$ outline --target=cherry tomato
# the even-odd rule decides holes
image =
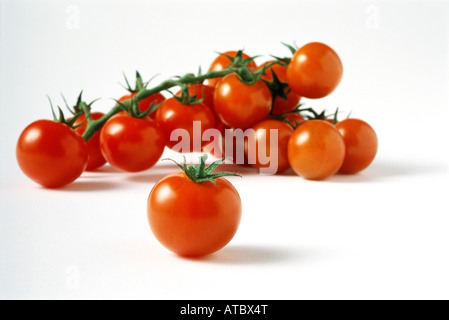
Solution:
[[[213,71],[221,71],[225,69],[229,66],[231,65],[231,60],[227,57],[223,55],[219,55],[213,62],[208,70]],[[208,85],[214,87],[217,85],[222,78],[214,78],[212,79],[208,79],[207,82]],[[256,70],[257,66],[255,62],[253,61],[247,65],[248,69],[252,70]],[[223,53],[226,55],[234,58],[237,54],[239,52],[235,51],[230,51]],[[244,53],[243,52],[242,58],[244,59],[248,59],[251,57]]]
[[[318,42],[314,42],[306,45],[299,49],[294,55],[287,70],[287,74],[288,82],[293,91],[300,96],[313,99],[322,98],[333,92],[340,82],[343,74],[343,67],[340,58],[333,49],[326,45]]]
[[[290,164],[293,170],[299,175],[307,179],[314,180],[323,180],[337,173],[343,163],[345,155],[345,144],[343,138],[337,129],[332,125],[325,121],[317,120],[312,120],[303,123],[295,130],[290,139],[288,146],[288,155]]]
[[[59,188],[71,183],[81,176],[87,165],[88,157],[87,145],[83,138],[76,133],[68,126],[58,122],[46,120],[39,120],[28,126],[22,133],[19,138],[16,149],[16,155],[19,166],[26,176],[37,183],[47,188]]]
[[[152,104],[157,105],[165,101],[166,99],[161,93],[157,93],[149,97],[138,102],[139,109],[142,113],[143,112],[147,111],[152,105]],[[118,102],[122,102],[130,99],[134,97],[139,93],[137,92],[133,93],[131,93],[120,98]],[[154,119],[155,117],[155,112],[154,112],[149,115],[149,116]]]
[[[89,157],[87,166],[86,171],[93,171],[97,169],[106,164],[106,160],[102,154],[100,146],[100,133],[96,133],[87,143],[88,150],[89,154]],[[86,115],[81,115],[74,124],[76,126],[81,125],[75,130],[81,137],[87,128]],[[90,114],[93,120],[98,120],[102,118],[105,114],[98,112]]]
[[[146,170],[154,166],[161,157],[166,145],[166,140],[163,132],[159,125],[150,118],[140,119],[132,117],[128,115],[119,115],[108,120],[102,129],[100,136],[100,144],[103,155],[108,162],[113,166],[121,170],[129,172],[138,172]]]
[[[242,206],[240,197],[234,186],[227,180],[223,178],[216,179],[216,185],[212,182],[197,183],[189,179],[184,172],[177,172],[164,178],[155,185],[148,198],[148,218],[150,226],[155,236],[162,245],[176,254],[187,257],[199,257],[211,254],[219,250],[228,244],[236,234],[241,218]]]
[[[343,137],[346,148],[346,154],[343,165],[340,169],[340,172],[346,174],[355,174],[367,168],[373,161],[377,153],[378,147],[378,141],[377,136],[373,128],[367,123],[361,120],[355,119],[346,119],[335,125]]]
[[[247,129],[253,126],[259,122],[267,118],[271,110],[272,104],[272,95],[267,85],[261,79],[253,84],[247,84],[241,81],[237,74],[229,74],[220,81],[216,88],[214,98],[214,104],[215,110],[223,123],[231,127],[236,128]]]
[[[171,98],[166,100],[162,106],[156,111],[156,121],[164,131],[167,141],[167,146],[172,149],[180,143],[180,141],[171,141],[172,132],[177,129],[183,129],[187,131],[189,140],[189,146],[187,146],[181,150],[185,152],[187,147],[189,147],[189,152],[201,152],[201,147],[208,143],[202,141],[204,131],[215,127],[215,117],[213,111],[203,103],[201,103],[190,105],[183,104],[174,98]],[[200,122],[201,126],[201,129],[196,130],[194,122]],[[197,138],[201,140],[201,144],[197,147],[196,143]]]
[[[289,140],[294,131],[290,125],[283,121],[271,120],[266,120],[253,127],[254,133],[255,131],[254,139],[248,139],[246,146],[245,151],[250,163],[257,168],[268,168],[274,165],[275,169],[274,173],[281,173],[290,168],[288,157],[288,146]],[[272,130],[276,130],[277,137],[276,141],[272,141],[271,136]],[[276,154],[271,154],[272,143]],[[254,144],[250,149],[249,146],[250,143]]]
[[[285,88],[285,92],[287,95],[287,99],[277,96],[273,102],[273,106],[272,115],[278,115],[289,112],[295,109],[298,105],[301,99],[301,97],[295,93],[289,88]],[[273,77],[272,72],[274,72],[281,83],[282,82],[287,83],[287,68],[288,67],[276,64],[266,70],[266,71],[262,78],[268,81],[273,81]],[[259,69],[263,68],[265,66],[274,61],[268,61],[262,65]]]
[[[195,85],[190,85],[188,88],[190,97],[191,96],[196,96],[197,100],[199,100],[204,99],[202,103],[210,108],[213,112],[215,116],[216,124],[216,126],[220,124],[221,122],[219,118],[215,113],[214,106],[214,97],[215,87],[213,87],[206,85],[201,84],[197,84]],[[176,95],[176,96],[181,97],[181,91],[179,91]]]

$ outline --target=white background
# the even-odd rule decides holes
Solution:
[[[0,0],[0,110],[1,177],[0,182],[0,298],[88,299],[107,298],[172,299],[381,299],[449,298],[448,134],[449,68],[449,1],[236,1],[110,1]],[[329,97],[316,101],[304,100],[309,106],[332,111],[337,107],[369,122],[377,131],[380,143],[378,158],[369,169],[356,176],[336,176],[322,182],[312,182],[293,175],[262,177],[251,169],[229,167],[244,174],[244,179],[230,178],[242,196],[244,207],[242,224],[236,237],[225,249],[205,259],[191,260],[176,257],[158,244],[147,225],[146,199],[154,183],[175,169],[172,165],[163,163],[145,173],[128,175],[106,167],[99,172],[86,174],[70,187],[56,191],[42,189],[22,175],[15,162],[15,144],[21,131],[32,121],[50,116],[47,94],[59,105],[61,92],[72,102],[83,88],[87,100],[104,97],[95,107],[106,112],[125,91],[119,86],[124,71],[132,78],[137,68],[146,78],[159,74],[155,81],[197,70],[200,64],[205,70],[215,57],[215,52],[244,48],[251,55],[264,55],[256,61],[263,62],[271,54],[283,56],[289,54],[280,41],[302,45],[311,41],[326,42],[338,52],[344,64],[344,78],[338,89]],[[181,157],[168,152],[167,156]]]

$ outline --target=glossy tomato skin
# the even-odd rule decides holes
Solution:
[[[287,95],[287,99],[277,96],[273,102],[273,106],[272,115],[280,115],[291,111],[295,109],[298,105],[301,99],[301,97],[294,92],[289,88],[286,88],[285,92]],[[280,81],[286,83],[288,82],[287,77],[287,66],[276,64],[266,70],[266,71],[262,78],[268,81],[273,81],[273,76],[272,72],[274,72],[279,80]],[[268,61],[262,65],[259,69],[260,69],[274,61]]]
[[[22,133],[19,138],[16,149],[16,155],[19,166],[26,176],[37,183],[47,188],[60,188],[73,182],[80,177],[87,165],[88,157],[87,143],[68,126],[58,122],[46,120],[39,120],[28,126]]]
[[[234,128],[247,129],[267,118],[270,113],[272,106],[272,97],[271,92],[266,84],[261,79],[253,84],[247,84],[242,82],[236,74],[229,74],[222,79],[216,88],[214,96],[214,105],[216,113],[224,124]]]
[[[153,103],[156,105],[160,104],[166,100],[166,99],[161,93],[157,93],[149,97],[138,102],[139,109],[142,113],[143,112],[147,111],[151,107]],[[130,99],[134,97],[139,93],[137,92],[133,93],[131,93],[120,98],[118,102],[122,102]],[[155,111],[148,116],[154,119],[155,117]]]
[[[378,148],[378,139],[375,131],[369,124],[364,121],[357,119],[346,119],[335,125],[343,137],[346,148],[346,154],[344,162],[340,170],[341,173],[348,174],[354,174],[364,170],[374,161]]]
[[[182,171],[167,176],[156,184],[149,195],[147,211],[150,227],[158,241],[165,247],[176,254],[186,257],[200,257],[209,255],[221,249],[229,243],[237,232],[240,223],[242,211],[241,199],[237,191],[229,181],[223,178],[216,179],[217,186],[211,182],[199,183],[193,182]]]
[[[289,140],[294,131],[292,127],[285,122],[276,120],[266,120],[253,127],[255,133],[254,140],[250,138],[247,140],[245,149],[246,155],[252,165],[257,168],[268,168],[271,166],[276,166],[276,174],[281,173],[290,168],[288,157],[288,146]],[[271,130],[277,130],[277,141],[272,141],[270,135]],[[277,143],[277,147],[273,146],[275,148],[277,155],[271,155],[271,144]],[[266,163],[266,159],[262,158],[266,156],[274,158],[275,163]],[[252,140],[253,147],[249,149],[248,145]],[[254,154],[253,155],[249,154],[251,149]]]
[[[154,166],[161,157],[166,145],[166,140],[163,132],[157,123],[150,118],[140,119],[132,117],[128,115],[119,115],[108,120],[101,131],[100,138],[101,151],[106,160],[113,166],[121,170],[129,172],[137,172],[144,171]]]
[[[317,42],[313,42],[306,45],[299,49],[294,55],[287,70],[287,76],[288,82],[293,91],[300,96],[313,99],[322,98],[328,95],[334,91],[340,82],[343,74],[343,67],[340,58],[334,50],[325,44]]]
[[[88,163],[85,171],[93,171],[101,167],[107,163],[101,151],[100,144],[100,134],[98,131],[87,143],[88,150],[89,156]],[[75,132],[82,136],[87,128],[86,115],[81,115],[74,124],[74,125],[79,127],[75,129]],[[92,120],[98,120],[102,118],[105,114],[99,112],[91,113]]]
[[[215,128],[215,116],[212,110],[204,104],[200,103],[192,105],[187,105],[180,102],[174,98],[171,98],[166,100],[162,106],[156,111],[156,122],[160,125],[164,132],[166,137],[168,147],[172,149],[181,141],[171,141],[171,135],[174,130],[179,129],[183,129],[188,132],[190,140],[189,152],[201,152],[201,147],[208,143],[203,141],[202,140],[204,131]],[[201,130],[199,130],[200,137],[195,137],[194,122],[201,122]],[[201,145],[198,148],[195,143],[195,139],[201,139]]]
[[[312,120],[303,123],[295,130],[290,139],[288,146],[288,154],[290,165],[295,172],[306,179],[313,180],[323,180],[337,173],[341,167],[343,163],[345,155],[345,144],[342,136],[336,128],[328,122],[319,120]]]
[[[231,65],[231,60],[225,56],[223,55],[219,55],[213,62],[210,67],[208,71],[220,71],[224,70],[229,66]],[[214,87],[219,83],[222,78],[221,77],[219,78],[208,79],[207,81],[207,85]],[[248,69],[252,70],[256,70],[257,66],[255,62],[253,61],[247,65]],[[238,52],[236,51],[229,51],[224,53],[226,55],[232,57],[236,57],[236,56]],[[243,52],[242,58],[244,59],[248,59],[251,57],[244,53]]]

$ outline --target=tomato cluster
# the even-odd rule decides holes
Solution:
[[[159,91],[139,97],[148,90],[137,72],[135,89],[131,88],[127,80],[129,93],[116,101],[123,108],[106,116],[102,113],[90,113],[90,106],[79,100],[74,109],[79,114],[70,122],[37,121],[25,130],[19,139],[17,150],[18,162],[24,173],[39,184],[51,188],[58,188],[74,181],[85,170],[95,170],[106,163],[124,171],[137,172],[149,169],[157,163],[166,147],[183,152],[208,152],[218,158],[229,157],[236,163],[265,168],[276,162],[276,170],[272,173],[280,173],[290,168],[305,178],[318,180],[326,178],[338,172],[349,174],[356,173],[366,168],[374,159],[377,149],[377,139],[374,130],[365,122],[351,118],[334,124],[332,120],[309,118],[298,112],[298,105],[303,98],[315,99],[325,97],[334,91],[342,78],[343,68],[340,59],[333,49],[323,43],[314,42],[297,49],[292,49],[293,57],[273,60],[257,66],[253,58],[240,51],[230,51],[219,55],[210,66],[206,84],[194,79],[179,84],[182,90],[168,99]],[[101,121],[101,128],[85,142],[80,138],[94,121]],[[179,143],[184,132],[188,140],[187,148],[179,149]],[[236,136],[231,133],[252,129],[251,135]],[[209,135],[209,139],[203,138],[211,129],[216,129],[221,135]],[[60,129],[58,134],[49,134],[56,128]],[[173,135],[178,130],[183,130],[179,136]],[[276,136],[270,135],[274,131],[278,132]]]
[[[341,60],[334,50],[325,44],[314,42],[297,49],[290,46],[292,57],[271,59],[258,67],[253,58],[240,51],[231,51],[218,55],[206,74],[192,75],[170,79],[150,90],[137,72],[135,88],[131,88],[127,80],[129,93],[118,99],[114,108],[106,114],[91,111],[92,104],[85,103],[80,96],[76,105],[70,110],[73,116],[66,120],[61,109],[59,119],[49,120],[39,120],[28,126],[20,135],[16,151],[19,166],[28,177],[46,188],[59,188],[73,182],[86,170],[95,170],[107,163],[123,171],[138,172],[150,169],[159,161],[166,147],[181,152],[196,152],[209,153],[220,160],[206,168],[204,155],[198,167],[177,164],[183,172],[172,174],[158,182],[148,198],[148,217],[152,230],[161,243],[174,252],[186,256],[203,256],[217,251],[229,242],[237,230],[241,214],[241,200],[235,188],[223,177],[230,174],[213,174],[214,169],[228,157],[235,163],[253,166],[261,170],[270,169],[272,174],[279,174],[291,168],[298,175],[311,180],[323,180],[337,173],[354,174],[366,169],[373,161],[377,152],[377,135],[369,124],[361,120],[349,118],[339,122],[337,118],[338,112],[330,119],[310,108],[302,109],[302,99],[321,99],[332,93],[341,81],[343,70]],[[180,91],[168,98],[161,93],[180,86]]]

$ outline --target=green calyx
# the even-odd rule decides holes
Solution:
[[[186,159],[184,156],[184,162],[185,163],[181,164],[171,159],[163,159],[163,161],[171,161],[177,165],[186,175],[189,179],[197,183],[201,183],[210,182],[217,184],[215,179],[228,176],[233,176],[242,177],[241,175],[233,173],[223,172],[217,173],[213,173],[216,168],[224,162],[226,158],[214,162],[207,167],[206,161],[209,157],[205,154],[200,157],[200,161],[199,165],[193,165],[187,166]]]
[[[75,129],[85,124],[84,122],[76,126],[74,125],[77,121],[82,115],[86,115],[86,121],[91,120],[90,111],[91,113],[91,108],[94,103],[100,99],[97,99],[89,103],[84,102],[82,98],[83,90],[78,97],[76,104],[71,108],[68,104],[63,94],[61,94],[66,107],[73,116],[66,120],[64,113],[61,108],[62,107],[57,106],[59,115],[56,115],[51,99],[47,96],[50,104],[53,117],[54,121],[66,124],[73,129]]]
[[[137,93],[143,90],[147,89],[147,88],[149,84],[154,78],[154,77],[149,80],[150,81],[144,82],[142,77],[140,73],[137,70],[136,73],[136,80],[134,88],[132,87],[131,86],[126,75],[123,73],[124,78],[125,80],[126,86],[121,85],[131,94]]]
[[[145,112],[140,111],[138,100],[135,96],[129,100],[125,102],[121,102],[117,100],[114,100],[122,110],[132,117],[141,119],[147,117],[158,109],[164,103],[157,104],[153,102],[148,110],[144,111]]]
[[[173,96],[176,100],[184,105],[193,105],[197,104],[202,103],[204,102],[204,91],[203,94],[203,98],[199,99],[198,100],[198,95],[195,95],[191,96],[189,90],[189,85],[184,84],[180,83],[181,91],[181,97],[177,96],[173,95]]]

